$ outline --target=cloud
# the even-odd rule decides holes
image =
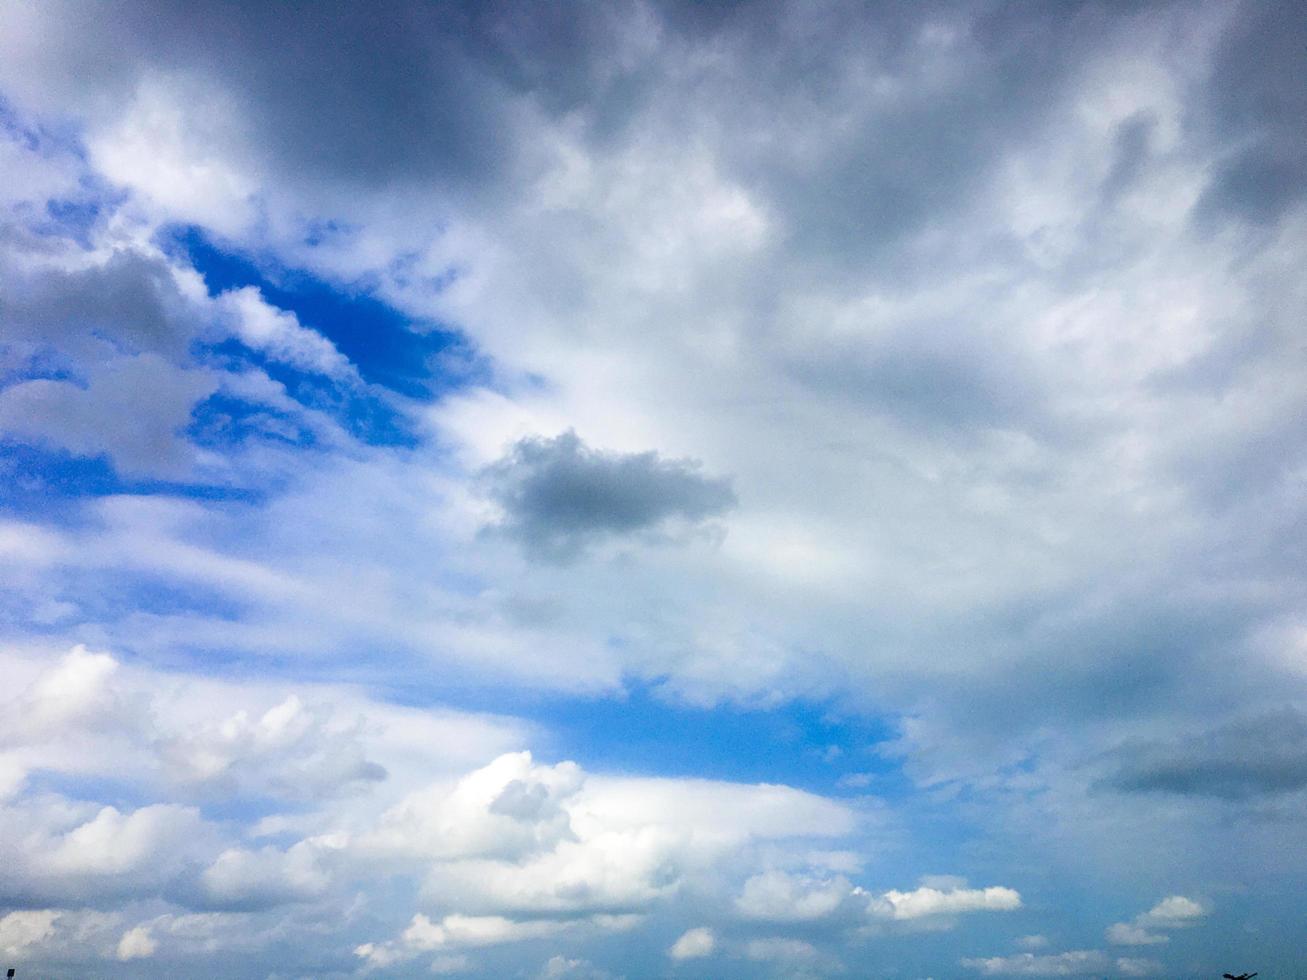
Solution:
[[[154,955],[157,950],[158,945],[147,926],[137,926],[125,932],[122,936],[117,947],[117,958],[123,962],[139,959],[147,959]]]
[[[265,353],[270,357],[304,370],[349,379],[358,378],[355,369],[333,344],[319,333],[300,324],[294,314],[271,306],[254,286],[223,292],[217,299],[218,306],[230,314],[233,333],[251,347]]]
[[[707,927],[697,927],[688,930],[682,934],[668,950],[668,956],[677,961],[703,958],[712,955],[716,947],[716,938],[713,930]]]
[[[1290,63],[1307,33],[1307,24],[1291,4],[1275,3],[1250,8],[1232,22],[1217,51],[1212,73],[1224,81],[1209,90],[1213,127],[1229,151],[1215,168],[1198,206],[1199,216],[1235,216],[1257,224],[1274,224],[1300,200],[1307,185],[1307,156],[1294,136],[1293,120],[1307,104],[1301,87],[1282,85],[1281,67]]]
[[[355,728],[321,709],[307,706],[294,694],[253,720],[245,711],[161,738],[159,745],[161,761],[176,780],[201,787],[207,795],[260,792],[287,799],[309,799],[346,791],[357,784],[385,780],[386,768],[366,758]]]
[[[311,900],[322,895],[330,883],[330,876],[322,866],[323,853],[332,850],[331,841],[305,840],[284,851],[271,846],[254,851],[234,848],[223,851],[201,875],[201,884],[206,898],[216,907],[234,909],[255,909]]]
[[[41,675],[16,699],[8,704],[4,723],[8,740],[18,741],[58,734],[70,725],[111,726],[123,722],[125,713],[133,707],[110,683],[120,664],[109,654],[89,651],[84,645],[77,645],[56,664]]]
[[[472,963],[470,958],[461,954],[442,956],[434,958],[429,967],[429,971],[437,975],[447,975],[465,972],[471,969]]]
[[[1125,946],[1161,945],[1170,942],[1169,936],[1150,930],[1183,928],[1195,924],[1197,920],[1209,914],[1209,909],[1200,903],[1181,895],[1172,895],[1161,900],[1155,906],[1139,915],[1130,923],[1121,922],[1112,924],[1106,931],[1106,939],[1110,944]]]
[[[99,252],[78,249],[50,256],[36,251],[34,244],[27,249],[12,241],[0,243],[0,263],[9,289],[0,302],[0,312],[10,332],[9,343],[24,342],[34,350],[45,346],[82,361],[96,357],[98,340],[105,337],[129,353],[159,353],[173,360],[183,358],[194,326],[188,321],[186,299],[172,269],[160,256],[145,249],[122,245]]]
[[[591,449],[572,431],[550,439],[530,438],[519,441],[503,459],[487,468],[484,474],[492,499],[506,512],[500,530],[523,545],[532,554],[557,560],[574,559],[587,545],[611,536],[627,535],[658,528],[674,517],[694,525],[726,511],[737,502],[728,480],[703,477],[694,461],[663,459],[655,452],[623,454]]]
[[[353,792],[388,777],[386,768],[369,757],[362,717],[315,699],[309,704],[293,693],[253,716],[244,706],[219,715],[229,704],[229,692],[213,687],[200,691],[164,687],[165,676],[124,669],[115,657],[78,646],[53,663],[35,672],[23,693],[5,705],[5,722],[0,724],[0,743],[8,744],[28,768],[77,773],[129,775],[197,799],[270,798],[304,802]],[[443,730],[469,739],[469,746],[492,732],[494,726],[458,725],[458,717],[431,718],[425,727],[430,734]],[[13,660],[8,665],[20,678],[31,666]],[[391,714],[390,723],[398,725],[410,720]]]
[[[1141,926],[1129,923],[1115,923],[1108,927],[1105,934],[1107,942],[1113,945],[1135,946],[1163,944],[1169,942],[1169,937],[1151,932]]]
[[[1061,953],[1044,955],[1025,953],[1002,957],[963,959],[963,966],[976,970],[986,976],[1077,976],[1115,972],[1123,976],[1149,976],[1163,971],[1159,963],[1136,958],[1112,958],[1097,950],[1077,950]]]
[[[1295,792],[1307,786],[1307,718],[1295,708],[1287,707],[1272,713],[1236,721],[1182,738],[1126,743],[1109,756],[1114,771],[1104,778],[1104,785],[1127,792],[1150,792],[1238,801]]]
[[[47,799],[38,802],[15,802],[0,810],[0,824],[4,827],[6,842],[0,849],[5,864],[0,875],[0,893],[9,903],[86,906],[127,896],[143,898],[164,893],[182,880],[193,863],[211,847],[217,834],[195,808],[168,803],[151,804],[124,811],[112,806],[91,807]]]
[[[636,923],[631,917],[611,916],[598,916],[560,920],[542,919],[515,920],[502,916],[481,916],[449,915],[436,922],[419,912],[396,940],[383,943],[364,943],[354,948],[354,955],[373,967],[382,968],[410,960],[418,954],[435,950],[467,948],[474,949],[541,939],[569,933],[603,932],[628,929]]]
[[[1208,914],[1208,909],[1201,904],[1184,896],[1172,895],[1163,899],[1141,916],[1139,921],[1154,925],[1174,927],[1190,924]]]
[[[178,478],[188,475],[194,457],[180,432],[189,422],[194,404],[216,391],[217,381],[205,372],[177,369],[154,353],[111,359],[91,369],[86,384],[40,378],[18,382],[0,391],[0,431],[13,438],[38,442],[85,456],[108,455],[120,471],[130,475],[148,475]]]
[[[1009,888],[997,886],[980,889],[955,888],[944,890],[924,886],[909,892],[887,891],[874,904],[877,913],[895,920],[908,920],[931,916],[956,914],[980,911],[1010,911],[1020,908],[1022,904],[1019,893]]]
[[[0,918],[0,949],[7,957],[25,958],[27,948],[41,944],[48,940],[54,935],[55,929],[54,924],[61,915],[57,910],[25,910],[13,911]]]
[[[570,959],[557,954],[548,960],[538,975],[539,980],[562,980],[562,978],[578,978],[578,980],[612,980],[613,975],[596,967],[585,959]]]
[[[745,954],[749,959],[761,961],[773,960],[796,961],[815,959],[818,954],[817,949],[809,943],[801,940],[777,937],[750,940],[745,946]]]
[[[773,869],[747,878],[735,905],[736,913],[746,920],[797,923],[821,921],[842,922],[850,927],[880,920],[906,922],[944,918],[948,916],[985,911],[1009,911],[1021,908],[1021,897],[1015,890],[1002,887],[967,889],[963,880],[933,881],[941,887],[926,885],[909,892],[891,890],[877,895],[853,884],[842,876],[799,875]]]
[[[769,871],[751,877],[745,882],[742,892],[735,902],[736,909],[743,918],[767,921],[796,922],[827,918],[842,909],[857,915],[858,899],[865,899],[866,893],[842,877],[820,879],[800,877],[779,871]]]
[[[633,927],[631,973],[657,971],[671,937],[696,922],[733,953],[782,922],[821,956],[776,970],[821,972],[855,943],[1017,905],[1016,891],[937,881],[881,893],[951,853],[986,880],[1022,879],[1022,896],[1078,894],[1106,925],[1143,882],[1184,867],[1189,880],[1250,888],[1247,914],[1271,951],[1294,948],[1261,884],[1302,879],[1302,575],[1304,162],[1301,4],[694,5],[631,1],[568,12],[397,4],[382,19],[351,8],[12,3],[0,11],[0,416],[6,576],[0,599],[7,718],[0,769],[4,893],[11,902],[61,910],[58,973],[94,976],[138,922],[159,946],[136,970],[238,949],[252,975],[422,967],[435,955],[402,939],[417,914],[455,948],[477,932],[526,937],[489,946],[474,969],[529,975],[551,954],[613,967],[609,915]],[[290,282],[385,303],[415,384],[403,397],[360,383],[344,352],[362,358],[381,342],[356,321],[322,319]],[[876,732],[838,738],[848,769],[874,770],[885,799],[823,797],[840,772],[809,754],[799,790],[790,763],[827,710]],[[78,833],[121,836],[118,871],[80,856],[48,866]],[[701,745],[660,720],[698,710],[749,735]],[[1177,907],[1110,926],[1115,939],[1160,937],[1187,920]],[[741,755],[758,719],[792,721],[797,734]],[[942,976],[962,950],[914,947],[910,966]],[[417,333],[458,331],[470,370]],[[621,733],[589,725],[623,697]],[[1049,908],[1038,928],[1067,935],[1069,911]],[[1038,949],[1036,967],[1075,968],[1074,956]],[[1103,973],[1157,968],[1101,953]],[[258,286],[226,282],[226,264],[257,270]],[[110,926],[79,918],[109,904],[124,911]],[[473,714],[510,704],[533,721]],[[78,642],[112,656],[59,659]],[[136,855],[140,840],[158,851],[158,875]],[[723,955],[723,975],[764,968]]]

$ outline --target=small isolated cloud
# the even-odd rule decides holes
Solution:
[[[656,452],[614,453],[590,448],[572,431],[551,439],[529,438],[517,442],[507,455],[483,471],[490,497],[503,509],[505,517],[497,529],[520,543],[532,555],[562,562],[577,557],[587,545],[603,538],[654,530],[676,518],[694,525],[725,512],[737,503],[729,480],[703,476],[696,461],[663,459]]]
[[[705,926],[688,930],[675,942],[669,950],[668,955],[675,960],[686,960],[706,957],[712,954],[716,946],[716,940],[714,932]]]
[[[1048,938],[1039,934],[1033,934],[1020,937],[1016,940],[1016,945],[1024,949],[1031,950],[1046,948],[1049,944]]]
[[[1020,894],[1011,888],[996,886],[979,889],[956,888],[945,890],[924,886],[910,892],[891,891],[884,893],[874,907],[878,914],[896,920],[906,920],[979,911],[1008,911],[1020,908],[1022,904]]]
[[[120,961],[149,958],[157,951],[157,942],[153,937],[148,926],[137,926],[125,932],[118,943],[116,955]]]

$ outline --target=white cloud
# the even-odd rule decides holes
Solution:
[[[0,949],[6,956],[17,957],[24,957],[28,947],[37,946],[53,937],[55,930],[55,923],[61,915],[57,910],[21,910],[11,912],[0,918]]]
[[[1207,909],[1197,901],[1180,895],[1172,895],[1161,900],[1152,908],[1139,917],[1139,922],[1164,927],[1175,927],[1190,924],[1208,914]]]
[[[980,911],[1010,911],[1020,908],[1022,904],[1019,893],[1010,888],[995,886],[978,889],[956,888],[944,890],[924,886],[910,892],[887,891],[872,904],[875,913],[896,920],[907,920]]]
[[[124,705],[109,684],[118,668],[118,662],[108,654],[89,651],[84,645],[77,645],[53,667],[38,677],[18,699],[7,704],[3,722],[11,740],[39,738],[56,733],[73,724],[96,726],[103,723],[112,724],[121,720]]]
[[[249,346],[266,354],[273,359],[282,361],[300,369],[346,379],[355,378],[357,374],[352,365],[327,338],[300,323],[294,314],[270,305],[256,287],[244,287],[223,293],[217,299],[217,307],[228,314],[233,333]]]
[[[309,900],[320,896],[330,884],[330,876],[322,865],[322,854],[333,849],[330,841],[314,839],[299,842],[285,852],[269,846],[256,851],[233,848],[223,851],[201,875],[201,882],[208,896],[220,905],[236,907],[254,907]]]
[[[1130,923],[1121,922],[1112,924],[1106,931],[1107,941],[1113,945],[1130,946],[1160,945],[1169,942],[1169,936],[1149,930],[1182,928],[1192,925],[1199,919],[1208,914],[1208,909],[1198,902],[1181,895],[1172,895],[1161,900],[1154,907],[1139,915]]]
[[[470,970],[472,966],[472,960],[464,954],[439,956],[432,960],[428,970],[437,975],[448,975],[460,973]]]
[[[158,947],[157,941],[153,937],[148,926],[137,926],[125,932],[118,943],[116,954],[119,961],[128,961],[136,959],[145,959],[154,955]]]
[[[1077,976],[1104,972],[1111,969],[1111,960],[1099,950],[1076,950],[1062,953],[1044,955],[1025,953],[999,957],[963,959],[962,964],[987,976]]]
[[[563,978],[575,978],[575,980],[612,980],[613,975],[596,967],[589,961],[577,958],[568,958],[561,955],[555,955],[546,962],[537,976],[539,980],[563,980]]]
[[[1156,961],[1139,958],[1125,957],[1113,958],[1098,950],[1076,950],[1055,954],[1041,954],[1025,953],[1001,957],[963,959],[962,965],[975,970],[986,976],[1080,976],[1110,973],[1128,977],[1142,977],[1160,974],[1164,968]]]
[[[1107,942],[1113,945],[1135,946],[1163,944],[1169,941],[1169,937],[1151,932],[1140,926],[1129,923],[1115,923],[1107,928],[1105,935]]]
[[[167,859],[176,854],[181,844],[194,838],[202,826],[199,811],[194,808],[167,804],[151,804],[125,814],[111,806],[102,807],[94,818],[73,828],[53,841],[53,846],[38,863],[55,875],[78,877],[115,877],[148,870],[157,875],[166,874],[170,863]]]
[[[700,12],[640,3],[588,11],[565,30],[530,13],[447,23],[441,5],[414,10],[412,31],[260,7],[237,32],[176,10],[20,4],[0,12],[1,319],[19,339],[0,353],[0,425],[7,439],[110,460],[131,489],[110,501],[84,499],[80,467],[0,460],[0,478],[39,511],[0,524],[7,568],[2,641],[65,650],[76,641],[125,651],[121,663],[83,652],[41,671],[11,671],[4,759],[0,881],[24,901],[201,900],[238,906],[289,900],[287,936],[330,920],[379,958],[414,951],[356,940],[397,934],[414,910],[378,883],[405,877],[431,928],[452,941],[468,923],[589,921],[606,909],[652,916],[687,902],[686,914],[834,924],[855,900],[878,929],[1021,905],[1016,891],[939,881],[865,897],[853,883],[867,859],[823,864],[802,856],[821,844],[877,855],[877,874],[913,876],[963,808],[992,868],[1009,858],[1056,881],[1092,864],[1105,888],[1127,891],[1185,857],[1196,881],[1302,874],[1300,832],[1277,811],[1087,795],[1093,757],[1136,736],[1206,749],[1212,707],[1237,717],[1303,700],[1301,658],[1273,629],[1293,613],[1302,574],[1283,554],[1302,522],[1303,157],[1295,139],[1297,27],[1278,7],[1135,7],[1070,20],[1037,6],[1017,22],[967,9]],[[504,752],[559,744],[524,722],[384,704],[494,687],[611,696],[631,683],[701,706],[833,703],[899,728],[888,841],[866,841],[870,802],[845,803],[783,786],[603,776]],[[681,550],[616,535],[566,569],[542,567],[486,537],[473,478],[514,440],[573,429],[615,453],[698,459],[737,488],[720,534],[688,535]],[[198,272],[161,242],[192,221],[223,248],[370,292],[417,322],[454,326],[489,367],[423,405],[386,393],[377,403],[418,424],[418,446],[366,446],[324,404],[359,392],[351,365],[310,323],[248,287],[210,297]],[[187,435],[195,405],[213,391],[251,406],[287,443],[208,446]],[[257,943],[263,930],[229,916],[149,927],[161,946]],[[1107,935],[1138,944],[1200,919],[1200,904],[1176,895]],[[301,391],[206,348],[227,335],[318,376]],[[1207,768],[1216,785],[1291,792],[1269,768],[1259,783]],[[202,483],[187,502],[151,490],[157,479]],[[102,808],[97,787],[122,784],[135,804]],[[1082,950],[1013,964],[1074,969]],[[223,800],[221,827],[199,820],[191,805]],[[1193,775],[1172,766],[1151,784],[1165,794]],[[117,309],[117,287],[135,282],[142,302]],[[1103,969],[1153,969],[1123,957]]]
[[[675,961],[703,958],[712,955],[716,947],[716,938],[713,930],[707,927],[697,927],[688,930],[678,938],[668,951],[668,955]]]
[[[815,946],[803,940],[781,937],[769,937],[747,941],[744,948],[745,954],[749,959],[759,961],[801,962],[815,960],[819,957],[819,952]]]
[[[806,878],[779,871],[769,871],[752,876],[745,882],[742,892],[735,902],[736,909],[745,918],[769,921],[785,921],[796,922],[826,918],[854,899],[867,895],[864,891],[853,886],[844,877],[824,878]]]

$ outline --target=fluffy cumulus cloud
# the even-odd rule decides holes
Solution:
[[[647,0],[572,6],[396,3],[385,7],[67,0],[0,7],[0,914],[0,952],[51,976],[242,976],[508,976],[1153,975],[1304,972],[1293,902],[1307,884],[1307,621],[1304,617],[1307,176],[1304,6],[1286,2],[692,4]]]

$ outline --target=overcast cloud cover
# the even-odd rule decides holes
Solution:
[[[363,4],[15,2],[0,6],[0,961],[46,977],[873,977],[1302,975],[1307,852],[1307,8],[1295,2]]]

